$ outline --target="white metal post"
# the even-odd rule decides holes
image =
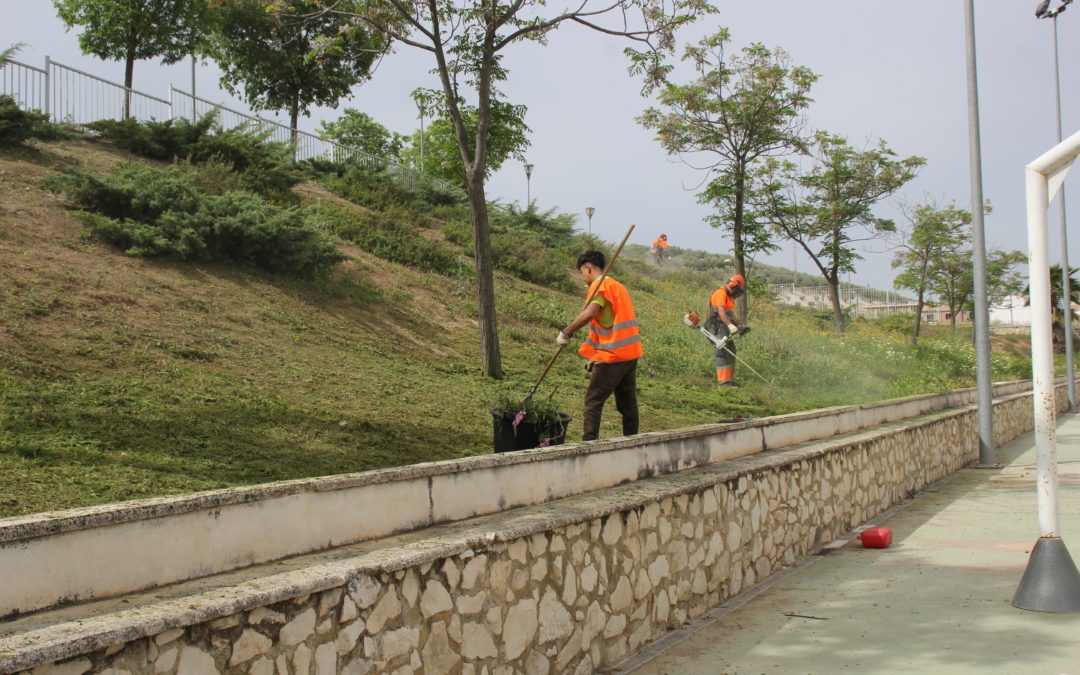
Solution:
[[[1030,168],[1026,170],[1030,282],[1032,371],[1034,400],[1034,431],[1036,443],[1037,468],[1038,518],[1041,537],[1058,536],[1059,524],[1057,508],[1056,453],[1056,403],[1054,389],[1050,278],[1049,271],[1047,210],[1049,203],[1046,176]]]
[[[45,57],[45,71],[44,84],[45,88],[44,97],[44,111],[50,121],[56,121],[52,119],[51,102],[51,62],[50,58],[47,54]]]
[[[1027,225],[1028,229],[1034,424],[1037,468],[1037,507],[1040,536],[1032,550],[1023,576],[1012,601],[1017,608],[1047,612],[1080,612],[1080,571],[1076,568],[1060,534],[1056,453],[1056,398],[1054,387],[1052,329],[1048,243],[1048,208],[1053,195],[1060,189],[1066,175],[1080,151],[1080,131],[1045,153],[1026,167]]]

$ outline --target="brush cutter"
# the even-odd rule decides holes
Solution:
[[[717,349],[724,349],[728,342],[737,336],[741,336],[750,332],[750,327],[746,326],[740,328],[737,333],[726,335],[722,337],[713,333],[700,324],[700,319],[697,311],[693,311],[683,316],[685,324],[700,331],[704,336],[712,342]]]
[[[692,311],[683,316],[684,323],[689,327],[698,329],[708,340],[714,344],[717,349],[724,349],[730,354],[739,362],[770,386],[775,388],[775,385],[767,379],[730,349],[726,349],[727,343],[736,337],[748,334],[752,329],[748,326],[744,326],[739,328],[738,332],[721,337],[713,333],[700,324],[699,314],[695,311]]]

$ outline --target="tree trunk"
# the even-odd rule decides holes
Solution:
[[[125,61],[125,76],[124,85],[126,88],[124,93],[125,97],[124,99],[123,114],[124,119],[131,117],[131,90],[133,86],[133,70],[135,59],[135,52],[133,47],[127,50]]]
[[[746,279],[745,258],[743,248],[743,224],[745,207],[744,202],[745,179],[741,171],[736,180],[735,207],[733,229],[733,252],[735,260],[736,273]],[[736,300],[737,314],[741,323],[745,323],[748,312],[747,294],[745,293]]]
[[[487,205],[485,195],[483,173],[477,172],[468,172],[466,188],[470,204],[470,211],[473,228],[477,284],[477,304],[480,342],[485,375],[495,379],[502,379],[501,357],[498,338],[493,276],[493,268]]]
[[[914,329],[912,337],[912,345],[916,345],[921,329],[921,315],[924,305],[924,292],[921,288],[917,294],[917,299],[915,316]]]
[[[290,143],[292,163],[295,164],[298,150],[297,143],[298,135],[297,126],[298,128],[299,105],[297,104],[290,108]]]
[[[834,320],[834,324],[837,334],[842,334],[844,331],[844,323],[840,299],[838,278],[826,278],[829,288],[830,299],[833,307]]]

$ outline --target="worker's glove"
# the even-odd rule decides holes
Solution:
[[[559,346],[565,346],[570,344],[571,340],[571,336],[567,334],[560,330],[556,341]]]
[[[729,335],[733,336],[737,334],[740,330],[739,326],[732,324],[728,324],[727,326],[729,333]]]
[[[693,328],[698,326],[699,321],[699,315],[695,312],[691,312],[684,315],[683,320],[686,326]]]

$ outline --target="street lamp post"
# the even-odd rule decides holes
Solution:
[[[979,467],[994,467],[995,451],[993,416],[993,398],[989,335],[989,318],[986,279],[986,253],[984,219],[984,205],[981,166],[981,147],[977,77],[976,46],[974,24],[974,0],[964,0],[964,18],[966,38],[966,60],[969,138],[969,159],[971,192],[974,322],[976,362],[977,423],[979,435]]]
[[[595,207],[586,207],[585,212],[588,218],[588,223],[589,233],[591,236],[591,219],[595,212]]]
[[[529,163],[525,163],[524,168],[526,173],[527,181],[527,204],[526,206],[528,209],[531,205],[531,175],[534,165]]]
[[[1060,236],[1062,279],[1062,300],[1064,312],[1064,320],[1066,375],[1069,411],[1074,413],[1077,409],[1072,334],[1070,276],[1069,274],[1065,190],[1060,191]],[[1036,17],[1040,19],[1053,18],[1054,69],[1055,73],[1057,141],[1062,142],[1062,126],[1057,18],[1060,13],[1064,12],[1072,0],[1062,0],[1061,4],[1052,10],[1048,9],[1050,0],[1045,0],[1036,8]]]

